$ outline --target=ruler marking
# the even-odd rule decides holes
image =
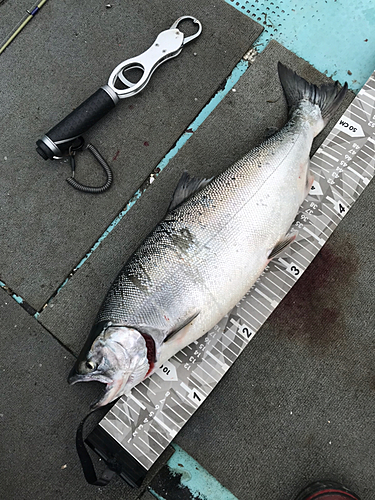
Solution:
[[[220,377],[219,379],[220,381],[220,379],[223,375],[224,374],[217,369],[215,367],[210,360],[206,357],[207,358],[203,358],[203,360],[208,366],[216,371]]]
[[[254,288],[254,292],[255,291],[265,298],[271,305],[274,305],[276,301],[267,296],[267,295],[260,290],[258,289],[260,288]]]
[[[249,323],[252,327],[254,329],[258,329],[261,325],[262,323],[258,320],[252,316],[252,314],[245,309],[241,309],[241,313],[244,313],[257,323],[260,325],[258,326],[253,324],[251,320],[246,319],[242,316],[241,316],[240,312],[237,313],[241,320],[242,319],[245,323]],[[249,302],[248,303],[249,305]]]
[[[314,215],[315,219],[313,220],[310,219],[310,225],[322,233],[328,228],[327,224],[323,221],[316,215]],[[322,227],[320,227],[315,223],[318,222],[324,226]]]
[[[340,161],[335,157],[332,155],[328,153],[324,150],[323,149],[317,152],[319,152],[319,153],[324,155],[328,157],[336,162]]]
[[[358,198],[360,195],[355,188],[346,182],[345,181],[342,177],[341,179],[342,183],[346,185],[350,190],[355,192],[357,195]],[[348,192],[345,193],[350,196]]]
[[[178,425],[167,413],[162,410],[160,410],[160,414],[161,414],[169,420],[173,425],[178,426]],[[173,432],[174,432],[174,430],[170,430]],[[181,419],[181,416],[180,417]]]
[[[186,420],[183,416],[178,413],[171,407],[166,403],[165,402],[165,406],[176,415],[180,419],[184,421],[186,421]],[[174,423],[180,427],[180,424],[176,422]]]
[[[268,311],[271,312],[272,310],[272,308],[270,308],[265,304],[261,302],[261,301],[256,298],[256,296],[252,296],[252,298]],[[264,314],[263,314],[258,308],[257,311],[257,312],[266,319],[269,316]]]
[[[198,366],[197,371],[199,368],[210,377],[217,383],[220,379],[221,377],[218,379],[216,379],[213,375],[209,373],[203,368],[202,363],[199,363]],[[217,372],[221,375],[223,375],[219,373],[221,372]]]
[[[215,344],[213,347],[212,345],[212,350],[215,349],[216,349],[216,351],[220,354],[227,360],[228,360],[228,361],[231,365],[234,361],[232,360],[226,355],[217,348]],[[208,352],[210,352],[209,350]]]
[[[201,381],[204,385],[208,385],[209,383],[200,376],[197,372],[197,371],[196,369],[193,373],[192,371],[192,377],[193,375],[197,378],[201,380]],[[199,390],[201,390],[199,386],[200,385],[195,384]]]
[[[341,148],[345,150],[343,151],[346,151],[345,145],[344,147],[342,144],[336,142],[334,139],[336,139],[337,136],[335,136],[332,140],[331,142],[336,146]],[[344,153],[338,153],[342,155]],[[330,148],[334,150],[334,148]],[[328,146],[326,147],[330,147],[331,146]]]
[[[309,250],[306,246],[302,245],[299,241],[295,241],[295,244],[297,244],[302,248],[300,249],[305,250],[313,256],[315,256],[315,254]],[[310,261],[306,256],[301,253],[301,250],[297,250],[296,248],[296,254],[300,255],[301,257],[309,263],[310,263]],[[302,233],[301,236],[302,237],[303,237]]]
[[[225,370],[227,370],[229,368],[227,364],[223,362],[218,358],[211,353],[213,352],[207,351],[207,356],[209,356],[211,358]],[[212,366],[211,363],[210,366]],[[220,373],[219,371],[218,373]],[[222,375],[221,373],[220,375]]]
[[[146,381],[142,381],[139,385],[141,385],[146,389],[144,390],[150,391],[155,397],[156,395],[156,393],[150,388],[149,383],[147,386],[145,382]]]
[[[141,436],[137,435],[137,438],[144,443],[149,450],[158,457],[161,454],[157,452],[151,447],[151,445],[142,439]],[[161,446],[158,442],[157,444],[160,446]],[[146,434],[148,435],[147,431]]]
[[[367,185],[370,181],[371,180],[365,177],[355,170],[353,168],[349,167],[348,166],[348,170],[349,170],[354,174],[361,179],[364,184]],[[352,179],[354,180],[353,177]]]
[[[344,188],[336,184],[334,185],[335,189],[340,189],[344,195],[345,195],[351,198],[353,202],[355,202],[355,198],[352,197],[349,193],[344,190]],[[334,191],[333,186],[332,187],[332,191]]]
[[[329,170],[324,167],[319,163],[314,163],[316,162],[312,163],[312,165],[317,167],[322,170],[328,174],[329,174]],[[321,161],[326,161],[323,159],[321,159]],[[314,170],[313,172],[315,173]]]
[[[153,460],[144,453],[133,441],[132,444],[145,458],[152,463],[153,463]],[[136,458],[135,456],[134,458]],[[143,463],[142,465],[144,465]]]
[[[130,415],[126,413],[124,409],[123,409],[121,404],[119,404],[119,405],[115,407],[120,411],[134,423],[134,421],[130,416]],[[116,416],[111,409],[109,413],[111,413],[115,415]],[[127,425],[123,419],[122,422],[125,424],[123,425]]]
[[[135,386],[134,389],[138,391],[141,396],[145,398],[149,403],[151,403],[150,399],[144,394],[142,393],[138,387],[139,386]],[[146,409],[145,407],[142,409]]]
[[[246,314],[253,320],[260,325],[262,324],[259,320],[254,317],[248,310],[244,309],[243,309],[240,311]],[[247,323],[251,321],[244,319],[246,318],[241,317],[239,313],[238,314],[238,315],[241,319]]]
[[[329,215],[324,212],[319,208],[318,210],[320,211],[322,215],[328,218],[331,222],[332,223],[337,227],[337,223],[332,219],[331,218]],[[337,215],[331,208],[327,207],[330,211],[336,215]],[[324,203],[322,204],[326,206]]]
[[[155,415],[154,419],[157,423],[169,433],[169,435],[173,435],[173,431],[161,420],[156,416]]]
[[[277,284],[274,280],[272,280],[266,276],[264,279],[267,280],[275,286],[283,293],[284,293],[284,289]],[[269,269],[268,273],[273,274],[277,279],[278,277],[278,275],[271,271],[273,270]]]
[[[367,166],[371,168],[373,171],[375,167],[364,158],[360,157],[359,160],[360,160],[367,164]],[[357,163],[353,161],[354,164],[358,166],[358,167],[362,169],[362,171],[367,171]]]
[[[330,145],[328,145],[324,148],[327,149],[329,149],[333,151],[336,155],[340,155],[342,157],[344,153],[341,152],[334,148]],[[337,146],[339,146],[346,151],[346,150],[347,149],[342,146],[337,144]],[[339,161],[339,159],[336,160]],[[333,141],[332,142],[333,144]]]
[[[153,440],[156,444],[164,450],[164,446],[151,435],[149,431],[145,431],[145,433],[148,437],[149,438]],[[163,435],[159,433],[165,440],[167,440]],[[153,426],[152,425],[150,421],[149,427]],[[157,454],[159,455],[162,454],[158,452]],[[145,444],[147,444],[146,442]]]
[[[168,443],[170,442],[168,438],[157,429],[152,423],[151,421],[150,426],[151,427]]]
[[[313,174],[314,179],[315,181],[316,176],[321,177],[319,178],[325,179],[325,176],[319,173],[316,169],[321,167],[318,166],[318,165],[313,166],[315,167],[314,169],[312,168],[310,169]]]
[[[182,407],[182,404],[176,400],[171,396],[171,400],[175,402],[174,403],[178,405],[182,410],[190,416],[193,414],[187,410],[183,405]]]
[[[122,435],[123,435],[123,433],[110,419],[106,418],[105,420],[109,423]],[[120,422],[122,422],[121,419]]]
[[[263,280],[260,284],[260,286],[262,286],[272,294],[272,295],[277,298],[275,300],[281,299],[280,298],[277,293],[265,285],[267,284],[263,283],[268,281],[267,276],[265,276]]]
[[[138,405],[141,409],[146,410],[146,407],[132,394],[134,393],[130,393],[128,397]]]
[[[283,282],[288,288],[289,289],[295,283],[291,284],[290,284],[285,281],[275,272],[271,270],[270,273],[276,277],[274,278],[276,278]],[[275,264],[275,266],[279,271],[283,273],[284,277],[286,274],[285,270],[278,268]]]
[[[359,94],[362,98],[362,96],[366,96],[367,97],[373,101],[375,100],[375,96],[363,89],[361,89],[361,92],[360,90]],[[374,107],[373,104],[372,107]]]
[[[203,394],[205,397],[205,398],[207,397],[209,393],[207,393],[205,389],[202,387],[206,387],[204,386],[208,385],[207,382],[202,379],[197,375],[195,371],[193,372],[192,372],[190,377],[189,380],[200,392],[203,392]],[[193,376],[195,376],[198,378],[200,378],[203,383],[203,385],[199,385],[199,384],[195,379],[194,381]]]
[[[191,401],[190,399],[190,401],[184,396],[176,389],[175,392],[191,406],[193,407],[194,406]]]
[[[161,388],[162,387],[158,384],[157,383],[154,379],[154,377],[150,377],[149,380],[153,382],[160,390]]]
[[[361,117],[351,109],[351,114],[355,116],[357,118],[365,122],[366,123],[367,121],[363,118]],[[359,109],[364,112],[364,110],[353,104],[352,107],[353,108]]]
[[[288,262],[284,261],[284,258],[283,260],[285,263],[285,268],[280,267],[275,261],[274,265],[278,272],[282,273],[283,277],[292,281],[292,283],[285,282],[285,283],[289,288],[289,289],[294,285],[296,281],[296,277],[295,276],[288,273],[287,269],[289,266]]]

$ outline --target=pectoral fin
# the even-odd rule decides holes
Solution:
[[[292,242],[296,239],[298,232],[296,232],[291,235],[288,235],[283,239],[277,243],[273,249],[269,252],[268,259],[271,260],[276,257],[280,255]]]
[[[177,333],[194,320],[200,313],[199,311],[178,323],[171,333],[170,332],[166,338],[165,338],[164,342],[166,342],[173,338]]]
[[[184,172],[182,175],[176,188],[170,205],[168,210],[170,211],[174,209],[186,200],[192,195],[200,190],[206,186],[214,177],[208,179],[200,178],[190,177],[188,173]]]

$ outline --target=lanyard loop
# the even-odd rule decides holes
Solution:
[[[91,152],[91,153],[103,169],[106,175],[106,181],[103,185],[98,187],[85,185],[79,182],[75,178],[75,171],[76,167],[75,156],[77,152],[83,148],[84,142],[82,138],[80,138],[80,143],[76,146],[71,146],[69,149],[70,160],[72,171],[72,176],[66,179],[69,184],[74,188],[82,192],[93,194],[99,194],[105,192],[111,186],[113,179],[113,175],[112,171],[110,167],[106,161],[99,152],[92,144],[88,144],[85,148]]]

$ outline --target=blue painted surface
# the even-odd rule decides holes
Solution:
[[[263,50],[270,40],[274,39],[290,50],[310,63],[320,71],[343,83],[347,81],[351,90],[358,91],[375,69],[375,2],[371,0],[309,0],[305,1],[297,0],[225,0],[230,4],[264,26],[265,30],[256,42],[256,46],[259,51]]]
[[[12,298],[18,303],[21,304],[25,303],[24,302],[23,298],[13,293],[12,295],[11,293]],[[10,290],[5,283],[0,280],[0,287],[9,292]]]
[[[167,463],[171,473],[181,475],[180,483],[182,487],[187,487],[190,491],[193,498],[198,498],[201,500],[238,500],[230,491],[225,488],[197,462],[181,448],[177,445],[173,444],[175,452]],[[159,500],[165,500],[161,496],[151,489],[150,492]]]

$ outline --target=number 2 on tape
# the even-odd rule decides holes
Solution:
[[[239,333],[243,336],[248,340],[251,340],[252,338],[255,334],[246,324],[241,324],[243,325],[239,326]]]

